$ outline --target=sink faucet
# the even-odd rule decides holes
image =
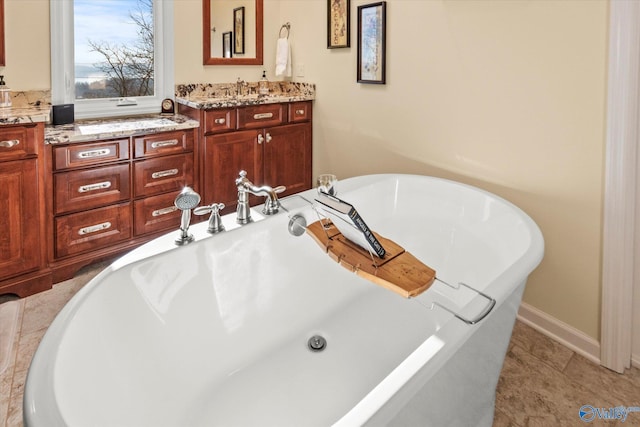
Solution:
[[[275,188],[266,185],[258,187],[253,184],[250,180],[246,178],[246,171],[242,170],[235,182],[238,190],[238,194],[237,217],[236,221],[241,224],[245,224],[251,221],[251,216],[248,198],[248,193],[258,196],[267,196],[262,213],[266,215],[271,215],[278,212],[280,205],[277,195],[286,190],[286,186],[279,186]]]
[[[240,77],[238,77],[236,84],[236,94],[237,96],[241,96],[244,95],[244,89],[247,84],[245,81],[240,79]]]

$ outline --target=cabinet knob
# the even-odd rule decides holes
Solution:
[[[174,206],[169,206],[171,207],[167,207],[155,210],[152,213],[152,217],[156,217],[164,215],[169,214],[176,211],[178,208]]]
[[[177,168],[176,168],[165,170],[154,172],[151,175],[152,179],[157,179],[176,175],[180,172],[179,171]]]
[[[110,149],[97,149],[95,150],[83,151],[78,153],[78,157],[83,159],[90,158],[105,156],[110,154]]]
[[[102,182],[101,182],[80,186],[77,191],[80,193],[90,192],[93,191],[110,188],[112,184],[111,183],[110,181],[104,181]]]
[[[266,142],[269,143],[272,139],[272,135],[271,137],[270,133],[267,132],[266,135]]]
[[[21,141],[17,140],[13,139],[15,140],[10,140],[0,141],[0,147],[5,148],[11,148],[19,144],[20,142]]]
[[[98,224],[82,228],[78,230],[78,234],[82,236],[83,235],[94,233],[110,228],[112,226],[111,222],[106,222]]]
[[[258,134],[257,138],[257,142],[258,144],[262,144],[264,142],[264,138],[262,134],[260,134],[262,133]]]
[[[178,145],[179,141],[176,139],[171,139],[173,140],[159,141],[152,142],[151,147],[154,148],[159,148]]]
[[[220,124],[219,125],[225,124],[226,120],[225,118],[218,118],[214,120],[215,125],[216,124]]]

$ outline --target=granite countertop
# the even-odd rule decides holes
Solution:
[[[199,122],[188,117],[178,114],[172,115],[150,114],[120,118],[108,118],[102,119],[80,120],[68,125],[46,126],[45,131],[45,143],[49,144],[90,141],[116,137],[155,133],[174,130],[189,129],[199,127]]]
[[[51,107],[47,104],[41,104],[43,105],[32,106],[12,107],[0,108],[0,125],[27,124],[41,122],[49,122],[50,120]]]
[[[176,85],[176,102],[198,109],[205,109],[228,108],[256,105],[293,102],[315,100],[315,84],[296,82],[269,82],[269,95],[257,95],[259,82],[241,82],[242,95],[236,95],[238,88],[237,83],[202,84]]]

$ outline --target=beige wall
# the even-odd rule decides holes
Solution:
[[[35,90],[50,89],[51,85],[50,76],[50,53],[49,0],[5,0],[5,36],[6,66],[0,68],[10,89],[15,90]]]
[[[256,82],[264,68],[273,80],[275,42],[281,24],[290,21],[294,64],[304,64],[306,81],[317,83],[317,99],[314,105],[314,172],[333,171],[343,178],[364,173],[400,172],[436,175],[471,183],[494,192],[522,207],[540,225],[546,240],[546,258],[530,279],[524,301],[598,340],[599,336],[601,239],[606,87],[607,2],[603,0],[550,1],[526,0],[497,1],[415,0],[388,0],[387,85],[356,84],[356,7],[370,1],[352,0],[352,48],[326,50],[326,0],[265,0],[265,66],[202,67],[201,0],[175,0],[175,83],[235,81],[237,77]],[[3,71],[10,86],[17,89],[49,88],[48,0],[7,0],[7,53],[9,65]]]

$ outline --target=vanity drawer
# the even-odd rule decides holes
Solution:
[[[193,185],[193,153],[169,156],[159,158],[140,161],[134,163],[134,177],[133,181],[134,193],[134,197],[139,197],[153,195],[169,191],[176,191],[173,197],[186,185]]]
[[[301,102],[295,102],[288,104],[288,110],[289,123],[305,122],[311,120],[312,112],[312,103],[309,101],[305,101]]]
[[[138,200],[134,202],[134,233],[136,236],[170,229],[175,229],[177,234],[181,220],[181,211],[176,208],[174,204],[175,198],[177,194],[169,193]]]
[[[131,238],[131,206],[128,202],[123,204],[105,207],[59,217],[55,219],[55,245],[56,257],[63,257],[105,247]]]
[[[135,158],[147,157],[184,152],[193,150],[194,141],[193,136],[193,132],[181,131],[173,131],[138,137],[134,138]]]
[[[88,166],[129,159],[129,138],[121,139],[71,145],[57,146],[53,148],[53,162],[54,170],[62,170],[72,168]]]
[[[286,118],[287,110],[285,104],[264,104],[266,105],[251,106],[238,109],[238,129],[253,129],[279,125],[286,122]]]
[[[9,126],[0,128],[0,161],[18,159],[37,154],[37,147],[36,142],[38,139],[35,134],[36,127],[16,126]]]
[[[74,211],[90,209],[127,200],[130,196],[129,174],[129,164],[123,164],[92,169],[71,171],[54,174],[54,199],[55,213],[59,214]]]
[[[233,109],[206,110],[204,113],[204,131],[205,135],[226,132],[235,130],[236,126],[236,116],[237,112],[235,108]]]

